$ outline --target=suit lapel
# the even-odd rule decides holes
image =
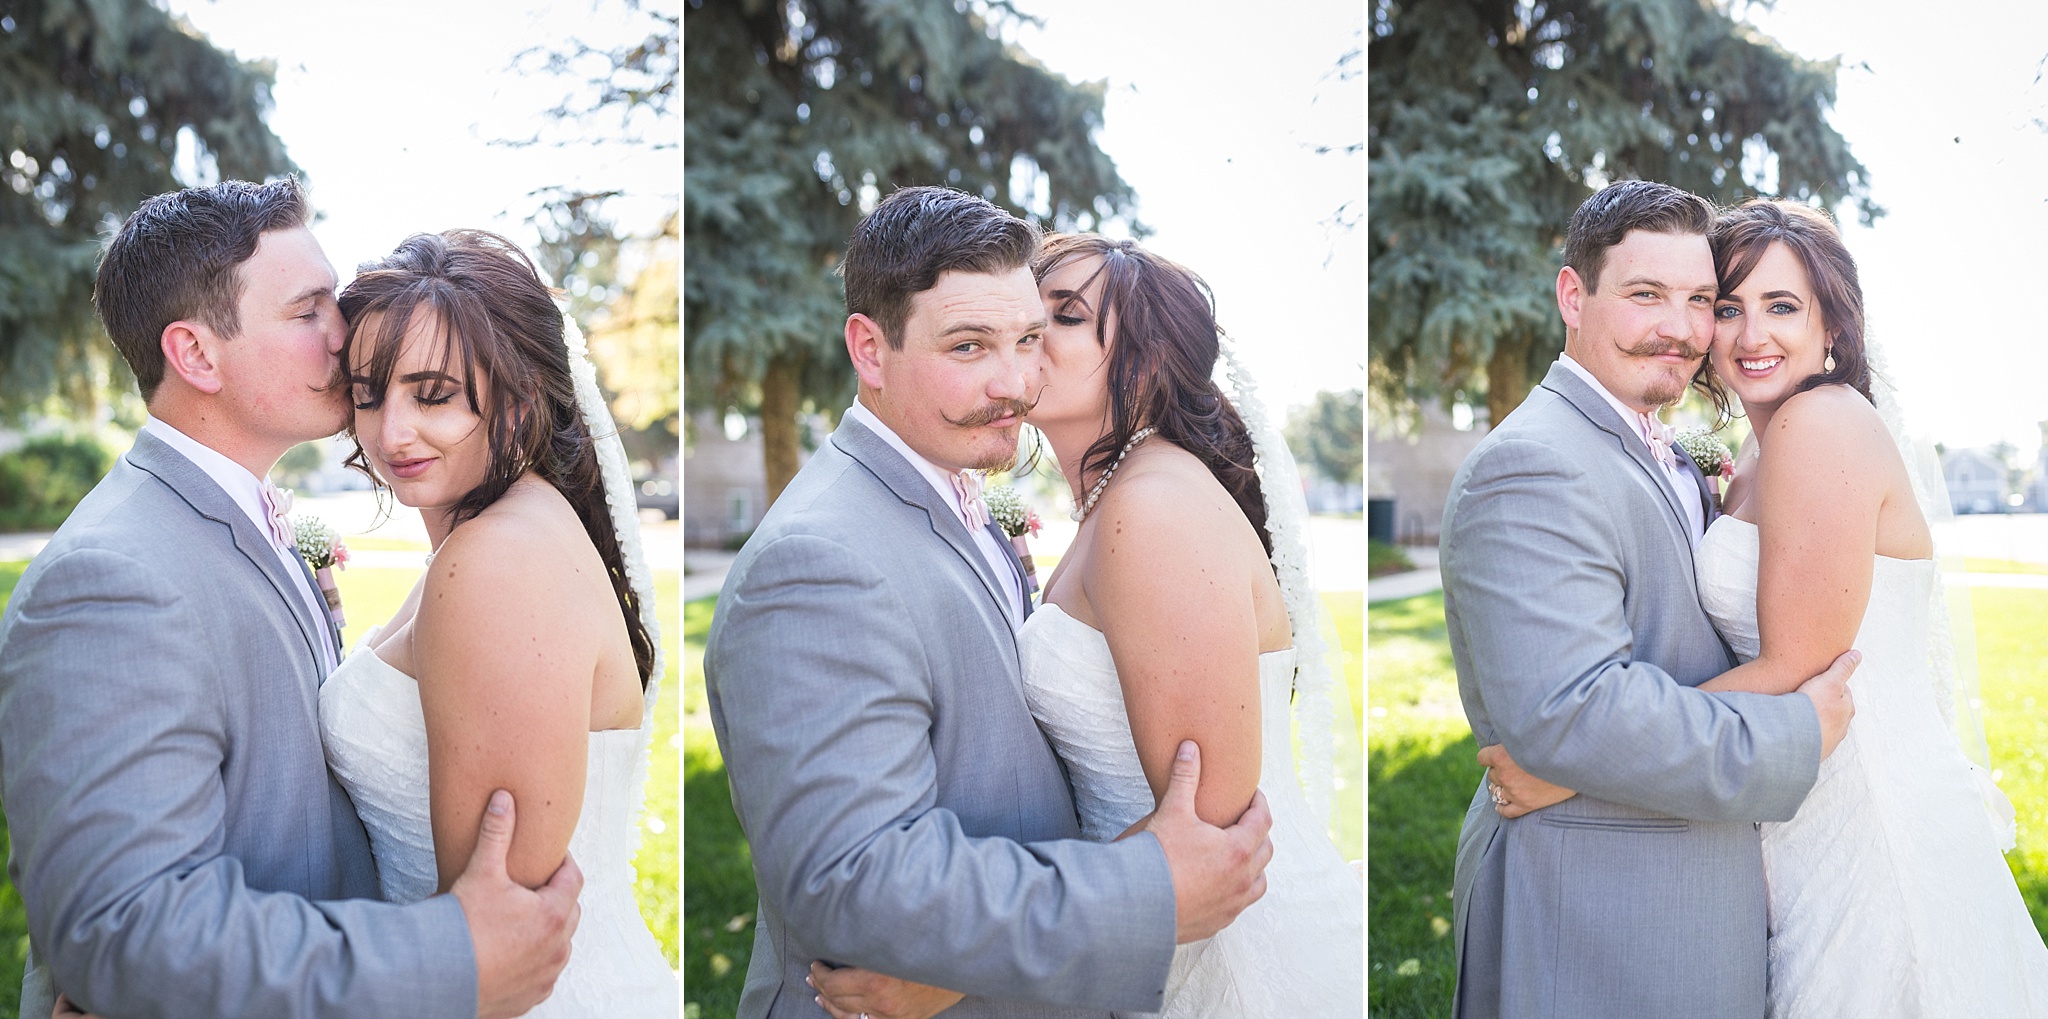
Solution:
[[[1634,428],[1622,420],[1612,405],[1574,372],[1561,364],[1554,364],[1541,384],[1567,401],[1596,427],[1609,434],[1622,453],[1632,460],[1660,497],[1672,535],[1685,551],[1683,558],[1691,569],[1693,541],[1688,520],[1673,488]]]
[[[860,463],[905,504],[921,509],[926,513],[933,533],[951,547],[978,577],[1012,631],[1018,625],[1003,585],[951,506],[945,504],[939,493],[923,474],[882,438],[856,420],[845,417],[830,439],[834,445]]]
[[[333,643],[331,619],[323,622],[314,620],[293,579],[275,553],[268,537],[259,532],[249,518],[204,471],[156,437],[146,432],[140,434],[125,459],[137,468],[153,475],[179,495],[196,513],[225,527],[236,550],[263,575],[297,622],[316,676],[324,676],[325,664],[317,642],[323,639]]]
[[[1699,492],[1701,502],[1703,527],[1710,527],[1719,513],[1712,489],[1702,470],[1682,446],[1674,443],[1672,448],[1685,466],[1687,475],[1692,479]]]

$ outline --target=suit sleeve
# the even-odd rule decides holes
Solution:
[[[902,602],[852,550],[815,536],[786,536],[763,548],[721,598],[706,657],[708,693],[739,816],[747,832],[765,908],[782,915],[804,949],[836,964],[851,964],[973,995],[1141,1011],[1158,1009],[1173,952],[1174,899],[1163,851],[1149,833],[1106,844],[1062,840],[1028,843],[965,834],[956,815],[935,805],[939,770],[929,737],[936,711],[926,662]],[[969,762],[970,766],[1001,769],[1005,761]]]
[[[199,635],[206,626],[171,582],[130,558],[102,549],[64,551],[16,595],[0,635],[0,775],[11,838],[10,873],[26,907],[34,948],[62,991],[97,1014],[133,1019],[205,1016],[297,1017],[474,1016],[476,1005],[475,963],[460,905],[446,895],[408,906],[358,900],[323,902],[246,887],[240,861],[223,855],[229,814],[221,768],[235,745],[225,730],[224,691]]]
[[[1442,538],[1447,606],[1454,607],[1470,672],[1484,705],[1479,741],[1500,744],[1529,773],[1594,797],[1664,814],[1706,821],[1784,820],[1792,816],[1816,778],[1821,742],[1817,717],[1807,697],[1705,692],[1680,684],[1660,667],[1632,659],[1634,640],[1624,611],[1629,592],[1607,503],[1589,497],[1579,467],[1558,450],[1529,440],[1505,440],[1479,454],[1446,520]]]

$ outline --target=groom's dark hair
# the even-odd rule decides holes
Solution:
[[[1564,246],[1564,261],[1579,274],[1588,292],[1597,289],[1597,279],[1608,249],[1622,242],[1630,231],[1642,230],[1654,233],[1707,235],[1713,227],[1716,211],[1709,200],[1670,185],[1644,180],[1624,180],[1609,184],[1585,200],[1570,219]]]
[[[253,255],[262,233],[305,226],[311,211],[297,178],[286,177],[264,183],[233,181],[157,195],[144,201],[109,241],[99,265],[93,295],[98,314],[112,342],[128,363],[144,401],[151,400],[166,371],[160,336],[172,322],[196,319],[229,339],[240,332],[238,304],[245,287],[238,267]]]
[[[844,280],[847,313],[862,314],[877,322],[891,349],[903,348],[903,331],[914,295],[932,288],[941,274],[951,270],[989,275],[1027,267],[1038,250],[1039,229],[979,197],[946,187],[921,186],[900,189],[883,200],[857,227],[839,270]]]

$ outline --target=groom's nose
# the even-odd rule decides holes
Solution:
[[[993,399],[1028,399],[1043,374],[1041,360],[1034,351],[1027,353],[1012,349],[1000,353],[996,360],[996,367],[985,389],[985,395]]]

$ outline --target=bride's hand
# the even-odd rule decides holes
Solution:
[[[819,994],[817,1001],[835,1019],[925,1019],[944,1011],[963,999],[964,995],[946,989],[915,983],[854,967],[832,968],[813,961],[807,981]]]
[[[1478,763],[1487,768],[1487,782],[1499,816],[1511,819],[1550,806],[1577,795],[1573,790],[1547,782],[1528,773],[1519,767],[1500,744],[1482,747],[1477,756]]]

